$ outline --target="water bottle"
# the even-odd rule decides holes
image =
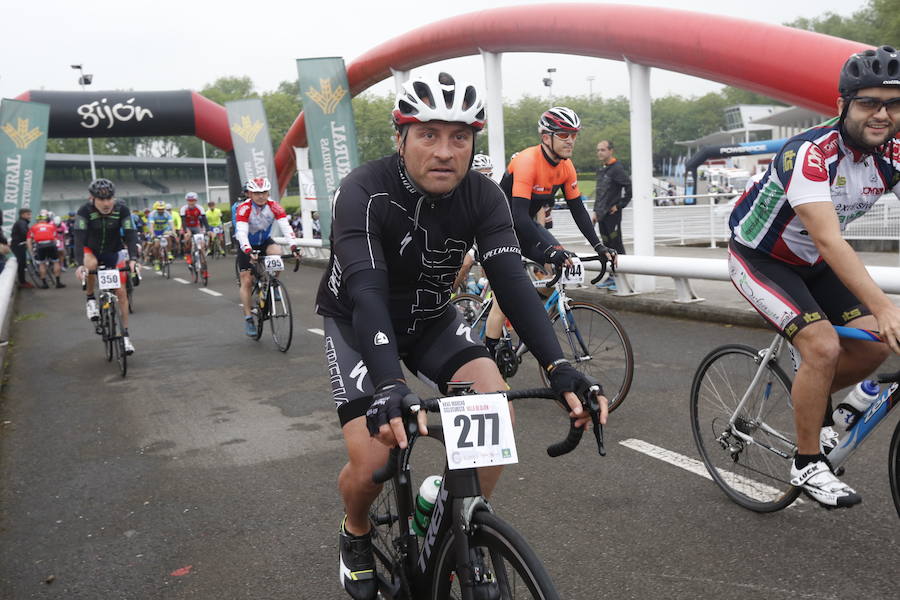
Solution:
[[[857,384],[847,395],[834,411],[832,416],[835,423],[834,428],[840,431],[845,431],[851,428],[860,415],[864,414],[868,409],[878,398],[880,394],[880,387],[876,381],[865,380]]]
[[[424,537],[429,525],[437,496],[442,482],[441,476],[428,476],[422,483],[416,499],[415,508],[415,513],[412,525],[413,531],[419,536]]]

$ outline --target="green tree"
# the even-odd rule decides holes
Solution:
[[[388,155],[395,151],[394,134],[394,129],[391,119],[391,112],[395,101],[391,94],[380,96],[364,93],[353,98],[352,103],[357,134],[357,142],[360,161],[364,162]]]
[[[802,17],[785,24],[792,27],[834,36],[876,46],[884,44],[895,45],[900,43],[900,0],[867,0],[864,6],[849,16],[842,16],[832,12],[826,12],[822,16],[810,18]]]

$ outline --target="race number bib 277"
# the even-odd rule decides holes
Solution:
[[[449,469],[457,469],[496,465],[511,464],[518,462],[510,415],[506,398],[504,394],[480,394],[448,397],[440,400],[441,419],[444,430],[445,444]]]

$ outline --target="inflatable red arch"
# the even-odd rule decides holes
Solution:
[[[541,52],[573,54],[633,62],[687,74],[746,89],[825,114],[835,111],[838,71],[849,55],[870,46],[816,33],[743,19],[672,9],[605,4],[577,4],[571,3],[508,7],[470,13],[420,27],[377,46],[347,65],[348,82],[352,96],[391,76],[390,69],[405,70],[446,59],[476,54],[482,49],[493,52]],[[307,147],[302,111],[290,128],[275,156],[279,187],[284,190],[295,172],[295,147]]]

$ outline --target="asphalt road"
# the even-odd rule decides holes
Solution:
[[[210,289],[223,295],[211,296],[193,286],[147,274],[137,293],[131,332],[136,348],[125,380],[104,359],[101,344],[84,315],[83,296],[67,273],[68,289],[20,292],[9,371],[0,409],[0,598],[129,599],[345,599],[337,585],[336,534],[342,512],[335,481],[345,457],[323,362],[321,320],[313,314],[314,295],[322,270],[309,266],[285,275],[297,315],[293,347],[285,355],[277,351],[267,332],[258,343],[244,337],[230,260],[213,263]],[[900,525],[891,500],[887,474],[887,449],[896,416],[855,454],[845,477],[865,498],[861,505],[849,511],[825,511],[807,503],[770,515],[753,514],[732,503],[707,479],[622,444],[635,439],[696,459],[688,418],[688,395],[692,373],[707,350],[726,342],[766,343],[768,332],[636,313],[619,313],[633,341],[637,367],[632,391],[607,428],[608,456],[600,458],[590,442],[562,459],[549,459],[543,448],[564,435],[567,419],[546,400],[518,405],[516,435],[520,464],[508,468],[492,501],[499,514],[519,528],[543,559],[564,599],[684,598],[896,598]],[[438,446],[422,443],[416,479],[440,471]],[[511,383],[516,388],[539,384],[534,363],[525,365]],[[187,276],[182,262],[174,275]]]

